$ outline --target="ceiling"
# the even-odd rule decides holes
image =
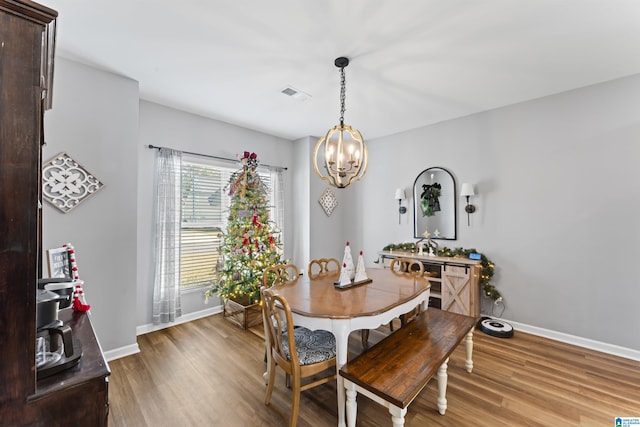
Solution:
[[[339,120],[339,71],[333,60],[341,55],[351,58],[346,70],[346,105],[345,122],[359,129],[367,140],[430,124],[634,74],[640,73],[640,0],[242,0],[232,1],[210,0],[40,0],[58,12],[57,55],[113,72],[139,81],[140,98],[288,139],[323,135]],[[288,85],[311,96],[306,102],[280,93]]]

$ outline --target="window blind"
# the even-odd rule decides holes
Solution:
[[[230,163],[217,160],[184,155],[181,174],[181,229],[180,248],[181,268],[180,281],[182,290],[209,285],[217,278],[216,270],[222,261],[220,250],[223,233],[226,229],[230,203],[227,185],[232,174],[238,170],[238,166],[231,167]],[[271,221],[277,222],[273,228],[282,231],[282,210],[283,201],[281,195],[281,171],[258,166],[258,172],[269,191],[267,195],[269,201]]]

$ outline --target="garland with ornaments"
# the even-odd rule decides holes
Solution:
[[[498,302],[503,300],[502,296],[495,286],[491,285],[490,282],[493,276],[495,264],[483,254],[481,254],[481,271],[479,280],[483,290],[484,294],[492,300]],[[470,253],[478,253],[476,249],[465,249],[461,247],[452,249],[445,247],[441,247],[438,252],[438,256],[447,257],[463,257],[468,258]],[[415,243],[411,242],[395,244],[390,244],[384,247],[383,250],[390,251],[397,250],[407,252],[415,252]]]

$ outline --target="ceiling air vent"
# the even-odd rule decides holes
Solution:
[[[294,88],[292,86],[288,86],[281,90],[281,93],[300,101],[305,101],[312,97],[308,94],[304,92]]]

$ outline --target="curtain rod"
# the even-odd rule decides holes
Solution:
[[[188,154],[192,155],[199,156],[221,160],[234,162],[238,162],[238,159],[234,159],[216,156],[180,150],[176,150],[184,154]],[[288,170],[288,167],[275,166],[264,164],[260,164],[263,166],[268,168],[272,168],[282,170]],[[156,146],[149,144],[148,147],[150,149],[157,149],[168,148],[166,147],[162,147]]]

